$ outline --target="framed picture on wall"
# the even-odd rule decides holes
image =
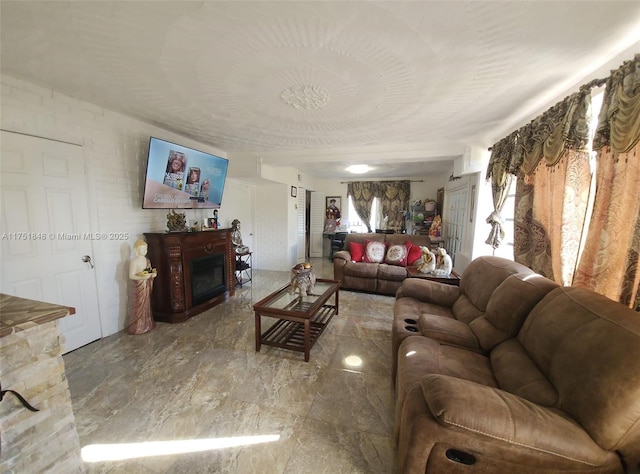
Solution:
[[[341,197],[337,196],[327,196],[326,199],[326,206],[325,223],[324,232],[335,232],[336,227],[340,225],[341,211]]]
[[[339,221],[341,217],[341,196],[327,196],[326,199],[326,218],[331,220]]]
[[[293,186],[291,186],[291,197],[297,197],[297,187]]]

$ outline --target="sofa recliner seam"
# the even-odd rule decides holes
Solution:
[[[518,446],[553,455],[584,464],[595,467],[599,465],[587,461],[574,458],[560,453],[529,445],[488,433],[448,420],[444,418],[441,418],[444,423],[487,436],[491,438],[496,439]]]

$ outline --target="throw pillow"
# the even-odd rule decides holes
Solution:
[[[351,260],[357,262],[362,262],[365,252],[365,245],[362,243],[353,242],[349,242],[349,249],[351,256]]]
[[[408,250],[407,265],[412,266],[416,265],[416,261],[420,259],[422,255],[422,251],[420,246],[412,244],[409,240],[405,244]]]
[[[384,259],[385,253],[385,246],[384,242],[365,240],[365,247],[364,262],[375,263],[382,263]]]
[[[384,262],[390,265],[402,266],[406,266],[408,253],[406,245],[391,245],[388,249],[385,258]]]

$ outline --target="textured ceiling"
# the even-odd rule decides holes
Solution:
[[[452,157],[459,156],[467,146],[486,147],[564,96],[568,90],[592,77],[617,56],[640,44],[640,3],[636,1],[511,1],[274,2],[98,1],[1,1],[1,71],[186,135],[251,162],[258,155],[266,164],[295,166],[318,177],[348,177],[341,171],[350,163],[370,163],[377,167],[373,177],[405,177],[428,170],[447,171]]]

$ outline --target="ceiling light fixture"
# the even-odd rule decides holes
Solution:
[[[366,173],[372,169],[367,165],[352,165],[345,169],[347,171],[354,174],[362,174]]]

